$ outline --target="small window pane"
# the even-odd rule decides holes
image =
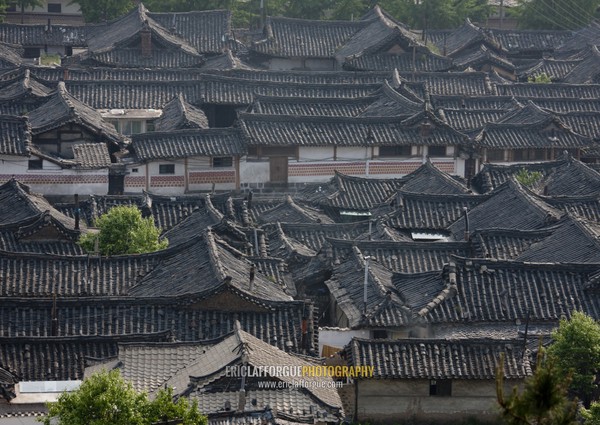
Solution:
[[[175,174],[175,165],[173,164],[160,164],[159,167],[159,174]]]
[[[431,157],[437,157],[446,156],[446,146],[433,145],[428,147],[428,155]]]
[[[411,145],[405,146],[381,146],[379,149],[379,157],[388,157],[407,156],[411,156],[412,149]]]
[[[230,167],[232,167],[233,163],[233,158],[231,157],[213,157],[212,160],[213,168]]]
[[[51,13],[60,13],[62,12],[61,5],[60,3],[48,3],[48,12]]]
[[[29,160],[28,163],[28,169],[31,170],[42,170],[43,168],[43,160],[39,159],[35,159],[37,160]]]

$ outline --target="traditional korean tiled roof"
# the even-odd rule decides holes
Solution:
[[[444,55],[453,57],[462,51],[474,45],[485,44],[496,49],[501,49],[496,40],[482,29],[472,24],[470,20],[466,19],[462,26],[456,29],[442,38],[442,40],[437,40],[437,46]]]
[[[55,93],[49,97],[49,100],[39,108],[30,112],[28,116],[32,131],[32,134],[36,135],[60,127],[69,123],[80,125],[94,134],[99,134],[111,142],[118,143],[123,139],[115,129],[114,126],[104,121],[99,112],[75,98],[66,89],[64,83],[60,82]]]
[[[29,69],[25,69],[22,74],[17,75],[16,77],[2,82],[1,85],[0,102],[13,101],[21,101],[25,98],[30,98],[38,100],[44,99],[52,92],[49,88],[39,82],[35,78],[31,78]]]
[[[464,183],[452,177],[448,174],[441,171],[430,162],[429,158],[424,164],[414,171],[402,178],[403,182],[401,187],[403,192],[409,192],[427,194],[464,194],[470,192]]]
[[[517,100],[512,96],[505,96],[485,95],[481,96],[455,95],[432,95],[430,97],[431,103],[434,109],[452,109],[481,110],[490,110],[494,109],[501,110],[506,110],[511,109],[518,104]]]
[[[249,50],[265,55],[280,57],[300,57],[333,58],[340,46],[344,45],[358,32],[370,25],[374,21],[324,21],[297,19],[278,17],[268,17],[266,25],[267,38],[249,46]]]
[[[542,177],[533,189],[550,196],[566,196],[589,195],[597,194],[600,190],[600,173],[568,155],[555,161],[525,164],[505,165],[484,163],[483,169],[473,178],[474,185],[483,193],[490,191],[497,187],[524,169],[529,171],[542,173]]]
[[[515,84],[496,85],[497,94],[503,96],[514,96],[518,98],[562,98],[597,99],[600,95],[600,85],[596,84],[574,84],[554,83],[550,84],[544,83],[513,83]]]
[[[488,31],[493,37],[503,48],[512,54],[525,53],[533,51],[538,52],[553,51],[571,36],[572,32],[563,30],[526,30],[504,29],[488,29]]]
[[[600,112],[592,111],[579,111],[577,112],[571,112],[559,114],[556,114],[556,117],[575,132],[588,137],[596,141],[600,139]]]
[[[51,216],[70,229],[74,228],[75,221],[57,210],[41,195],[30,191],[30,188],[14,179],[12,179],[0,186],[0,224],[12,223],[38,216],[48,210]]]
[[[240,117],[240,126],[250,145],[265,145],[269,146],[288,145],[290,140],[295,140],[295,144],[301,146],[351,146],[412,145],[417,140],[426,145],[463,145],[466,141],[466,137],[438,120],[437,125],[431,125],[428,137],[422,138],[420,125],[424,122],[416,116],[402,121],[394,117],[316,117],[254,114],[242,113]]]
[[[49,254],[58,255],[83,255],[84,251],[77,243],[80,232],[66,227],[64,224],[52,217],[48,211],[37,216],[33,216],[17,222],[9,223],[0,225],[0,251]],[[84,228],[84,224],[80,227]]]
[[[255,70],[257,69],[248,64],[244,62],[238,57],[233,54],[231,50],[227,50],[222,54],[213,57],[207,58],[203,65],[201,67],[201,71],[219,71],[236,70],[240,69],[245,70]]]
[[[3,23],[0,26],[0,39],[5,43],[22,46],[33,46],[38,47],[46,45],[51,46],[73,46],[82,47],[86,45],[87,34],[90,27],[86,26],[49,25],[26,25]]]
[[[154,123],[156,130],[161,131],[182,130],[188,128],[208,128],[208,120],[203,110],[192,105],[185,101],[183,93],[176,96],[162,108],[162,115]]]
[[[554,116],[550,113],[541,109],[541,108],[531,101],[529,101],[524,105],[517,105],[496,121],[497,123],[512,124],[534,124],[547,123]]]
[[[141,31],[150,31],[153,41],[157,42],[166,48],[186,54],[199,56],[199,52],[185,40],[171,33],[152,18],[148,13],[142,3],[125,15],[115,20],[104,25],[96,25],[89,34],[87,40],[88,55],[94,57],[97,53],[101,54],[112,50],[126,47],[139,37]],[[138,50],[141,55],[141,49]]]
[[[579,51],[585,46],[589,45],[600,38],[600,25],[598,22],[592,21],[589,25],[571,34],[571,36],[564,39],[562,44],[557,44],[559,50],[563,52],[568,52]]]
[[[579,264],[533,263],[510,261],[471,259],[458,259],[450,265],[439,287],[438,301],[430,303],[418,313],[433,323],[470,322],[502,322],[514,324],[516,319],[521,320],[529,314],[532,323],[557,323],[561,317],[569,317],[573,311],[582,311],[594,318],[600,313],[600,305],[598,297],[591,295],[597,289],[589,279],[600,269],[598,264],[583,265]],[[436,299],[435,294],[430,299]],[[445,290],[447,294],[442,296]]]
[[[573,60],[560,60],[548,58],[544,58],[533,64],[529,64],[518,69],[518,74],[521,79],[525,79],[543,74],[547,75],[549,77],[554,81],[563,81],[563,78],[581,62],[581,59]]]
[[[189,395],[207,409],[204,413],[215,413],[224,409],[225,403],[234,393],[237,402],[241,386],[239,380],[235,378],[235,387],[223,388],[218,384],[220,379],[225,378],[227,365],[245,366],[251,368],[278,366],[292,368],[317,365],[314,361],[279,350],[241,329],[240,323],[236,323],[234,331],[219,341],[209,341],[205,344],[195,346],[188,344],[142,344],[120,345],[117,365],[125,379],[133,384],[136,389],[153,392],[164,385],[177,388],[176,393]],[[340,411],[342,407],[340,399],[335,389],[319,388],[315,385],[305,389],[296,389],[300,394],[304,394],[317,405],[319,411],[325,409],[331,413]],[[284,404],[288,397],[299,398],[288,393],[287,397],[278,398],[266,391],[257,391],[264,394],[259,396],[256,404],[266,402],[262,397],[269,397],[278,404],[271,406],[277,409],[289,408],[298,409],[304,405],[288,405]],[[255,389],[255,378],[248,378],[244,389],[250,392],[245,395],[250,406]],[[270,378],[290,382],[299,377],[272,374]],[[331,380],[327,377],[303,377],[308,381]],[[210,384],[214,391],[202,390]],[[116,362],[109,362],[107,366],[114,366]],[[281,391],[284,395],[288,391]]]
[[[566,217],[557,224],[551,235],[539,242],[532,245],[516,258],[516,261],[545,262],[595,263],[600,264],[600,223],[593,223],[582,219],[571,217]]]
[[[201,129],[188,129],[150,132],[132,135],[131,149],[138,160],[144,162],[159,159],[163,159],[191,157],[236,156],[242,155],[246,151],[240,131],[235,128],[219,128]]]
[[[515,116],[501,118],[499,122],[486,124],[482,131],[476,136],[475,141],[479,146],[495,149],[501,148],[508,149],[537,148],[573,148],[589,146],[593,143],[590,139],[574,132],[554,116],[549,115],[545,120],[524,113]],[[547,130],[551,125],[555,130]]]
[[[494,88],[489,80],[488,74],[483,72],[464,72],[460,73],[446,72],[418,72],[414,73],[408,72],[400,74],[410,82],[425,82],[429,93],[433,95],[449,95],[478,96],[496,94]]]
[[[151,55],[144,55],[139,46],[130,48],[124,47],[112,48],[101,51],[85,53],[65,60],[66,65],[76,66],[80,64],[87,66],[120,66],[124,64],[128,67],[146,67],[161,68],[182,67],[186,68],[197,67],[204,63],[204,58],[199,54],[183,50],[170,50],[153,46]]]
[[[405,326],[413,321],[413,314],[398,295],[391,282],[392,272],[381,265],[370,261],[367,276],[367,296],[366,317],[364,313],[364,287],[366,260],[361,250],[354,246],[350,255],[342,262],[334,267],[331,278],[325,282],[331,295],[335,299],[337,306],[345,315],[351,328],[356,328],[375,318],[372,313],[377,313],[382,303],[386,302],[385,314],[376,318],[377,326],[386,327],[394,327]]]
[[[424,102],[405,96],[403,86],[401,91],[396,90],[390,83],[386,81],[382,85],[381,89],[376,94],[378,98],[362,111],[361,116],[385,116],[408,117],[418,113],[424,110],[425,106]]]
[[[477,231],[470,238],[473,244],[474,257],[481,258],[493,258],[503,260],[513,260],[530,247],[546,238],[552,234],[554,227],[551,226],[540,230],[491,229],[485,229]]]
[[[20,66],[22,62],[22,55],[24,51],[20,46],[14,45],[9,44],[4,42],[0,42],[0,68],[12,68]]]
[[[469,133],[474,133],[481,129],[488,123],[497,121],[506,114],[507,110],[497,109],[483,109],[479,110],[473,109],[439,109],[437,113],[443,121],[458,131]]]
[[[146,15],[165,29],[176,35],[180,39],[184,40],[196,49],[199,53],[210,55],[219,54],[223,52],[229,44],[232,37],[231,26],[231,12],[227,10],[212,10],[208,11],[195,11],[179,13],[158,13],[146,12]]]
[[[350,353],[349,362],[352,366],[374,366],[373,378],[384,379],[454,379],[495,381],[497,367],[502,355],[504,356],[503,375],[505,379],[523,379],[533,374],[529,358],[524,351],[520,340],[475,339],[469,340],[436,339],[368,340],[353,338],[346,350]]]
[[[78,336],[70,337],[0,337],[0,367],[6,368],[17,377],[19,381],[54,381],[79,380],[83,379],[84,369],[88,360],[114,357],[117,353],[117,346],[119,342],[150,341],[166,341],[169,337],[167,332],[156,334],[149,334],[129,335],[125,337],[114,336],[106,337],[82,337]]]
[[[254,280],[250,281],[250,274],[251,264],[249,260],[235,256],[230,250],[224,248],[222,244],[218,242],[210,230],[205,230],[197,237],[185,245],[179,245],[183,248],[172,255],[164,255],[161,259],[161,266],[146,275],[130,292],[133,296],[144,297],[178,297],[219,292],[231,288],[245,296],[274,301],[288,301],[292,298],[285,293],[280,286],[268,279],[260,273],[256,273]],[[165,278],[173,283],[167,287],[164,286]],[[200,283],[197,276],[205,276]]]
[[[168,240],[170,246],[178,245],[186,242],[202,233],[206,228],[219,224],[223,218],[222,214],[221,214],[213,208],[208,208],[208,203],[205,208],[198,208],[194,211],[186,218],[166,232],[162,236]]]
[[[411,32],[404,26],[399,24],[382,11],[379,6],[375,6],[369,15],[362,18],[361,22],[369,22],[369,24],[357,32],[340,48],[336,52],[336,56],[341,58],[356,57],[380,53],[386,53],[388,49],[397,45],[405,49],[422,45],[417,35]]]
[[[333,222],[327,215],[317,209],[296,203],[290,196],[287,196],[284,202],[272,208],[262,212],[257,218],[259,223],[264,224],[277,222],[292,223],[315,223],[332,224]]]
[[[499,55],[492,50],[486,47],[485,44],[480,44],[461,51],[452,56],[454,66],[463,71],[469,68],[475,68],[479,69],[480,66],[487,64],[492,64],[510,72],[514,72],[515,68],[513,63],[507,59]]]
[[[592,195],[566,196],[544,197],[542,198],[546,203],[553,206],[553,207],[576,216],[595,222],[600,222],[600,200],[597,194]]]
[[[364,240],[358,241],[347,238],[343,239],[326,238],[328,243],[325,252],[332,264],[340,264],[352,258],[354,249],[358,248],[363,256],[368,256],[379,264],[393,272],[400,273],[413,273],[438,270],[442,270],[445,264],[450,261],[452,255],[464,256],[469,254],[471,249],[467,242],[424,242],[402,241],[372,241]]]
[[[111,165],[111,160],[107,145],[102,143],[88,143],[84,144],[77,144],[72,147],[74,157],[73,160],[76,164],[77,168],[86,169],[91,169],[106,168]]]
[[[404,182],[402,179],[374,179],[359,177],[345,175],[336,171],[334,176],[328,184],[318,185],[312,185],[303,190],[300,196],[310,202],[323,207],[332,207],[337,209],[358,210],[369,210],[377,207],[383,204],[387,204]]]
[[[289,83],[320,84],[354,84],[365,85],[380,84],[392,77],[392,71],[388,70],[379,72],[360,73],[344,71],[310,71],[312,72],[290,70],[255,70],[235,69],[228,71],[219,71],[217,74],[233,78],[256,81],[282,82]],[[211,73],[216,74],[216,71]]]
[[[468,210],[469,231],[472,232],[483,229],[491,229],[495,228],[529,230],[539,229],[555,223],[564,213],[547,204],[512,179],[506,182],[492,192],[487,200]],[[455,240],[463,240],[466,226],[464,217],[461,217],[448,228],[451,232]],[[515,214],[516,210],[520,213]]]
[[[282,115],[347,116],[349,117],[358,116],[378,98],[374,96],[342,99],[338,98],[304,98],[256,95],[253,103],[250,107],[252,113],[271,115]]]
[[[77,98],[96,109],[159,109],[182,92],[187,101],[193,104],[209,103],[235,105],[248,105],[252,103],[255,94],[274,96],[318,97],[352,98],[368,96],[380,88],[380,84],[322,84],[271,82],[267,80],[254,80],[226,77],[218,75],[204,74],[203,79],[196,81],[128,81],[106,80],[66,81],[66,85],[70,93]]]
[[[376,54],[361,55],[357,57],[351,56],[346,58],[343,65],[344,69],[356,71],[383,71],[391,69],[396,69],[404,73],[413,71],[422,72],[437,72],[446,71],[452,68],[453,63],[451,59],[437,55],[425,49],[420,49],[415,57],[411,51],[399,54],[380,53]]]
[[[433,231],[440,231],[444,232],[446,228],[460,218],[464,213],[464,208],[472,209],[489,198],[487,196],[464,194],[456,194],[452,195],[442,194],[424,194],[405,192],[401,191],[396,195],[395,204],[395,210],[384,218],[384,222],[390,226],[399,229]]]
[[[599,74],[598,67],[600,64],[600,52],[596,46],[591,46],[586,52],[584,58],[565,75],[562,80],[565,83],[575,84],[598,83],[599,81]]]
[[[30,154],[31,146],[31,129],[27,117],[20,117],[8,115],[0,115],[0,154],[4,155],[19,156],[27,156]]]

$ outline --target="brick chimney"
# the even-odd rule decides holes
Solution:
[[[152,46],[151,31],[146,27],[140,31],[141,43],[141,56],[147,58],[152,56]]]

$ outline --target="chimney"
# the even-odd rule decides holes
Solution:
[[[152,55],[152,46],[151,31],[147,28],[145,28],[140,31],[141,43],[141,53],[142,57],[147,58],[151,57]]]
[[[364,258],[365,262],[364,277],[364,284],[363,305],[363,313],[366,317],[367,311],[368,289],[368,285],[369,265],[369,260],[372,258],[369,256],[365,256]]]
[[[430,134],[431,124],[427,121],[423,121],[423,122],[420,127],[421,136],[424,140],[425,139],[429,138]]]
[[[67,81],[69,78],[69,70],[68,68],[64,68],[63,71],[63,81]]]
[[[466,207],[463,208],[464,213],[465,225],[465,233],[464,235],[465,241],[469,241],[470,239],[469,216],[468,218],[468,208]]]
[[[252,293],[254,289],[255,270],[255,266],[253,263],[250,268],[249,279],[249,289]]]
[[[56,293],[52,293],[52,300],[51,321],[51,335],[54,336],[58,336],[58,328],[57,307],[57,300]]]
[[[78,194],[74,194],[75,208],[75,224],[74,229],[79,231],[80,227],[80,207]]]
[[[242,388],[239,392],[238,406],[237,410],[238,412],[242,412],[245,410],[246,398],[246,393],[245,389]]]
[[[250,190],[247,197],[247,207],[249,211],[252,209],[252,204],[253,192],[254,191]]]

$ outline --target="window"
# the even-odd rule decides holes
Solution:
[[[31,170],[42,170],[43,168],[43,160],[41,159],[36,159],[34,160],[29,160],[28,163],[28,169]]]
[[[373,339],[387,339],[388,337],[388,332],[385,330],[373,330]]]
[[[539,160],[544,160],[545,156],[545,149],[515,149],[513,152],[513,160],[516,161]]]
[[[430,389],[429,396],[451,396],[451,390],[452,386],[451,385],[452,381],[447,379],[436,380],[430,380]]]
[[[24,50],[23,57],[29,59],[35,58],[39,58],[40,56],[40,48],[38,47],[25,47]]]
[[[446,146],[433,145],[428,147],[428,156],[431,157],[437,157],[446,156]]]
[[[487,160],[490,161],[504,161],[504,150],[502,149],[488,149],[487,154]]]
[[[139,169],[137,168],[132,168],[131,172],[134,173],[138,173],[139,171]]]
[[[48,3],[48,12],[51,13],[60,13],[62,12],[61,5],[60,3]]]
[[[213,157],[212,160],[212,164],[213,168],[232,167],[233,163],[233,158],[231,157]]]
[[[410,156],[412,150],[410,145],[405,145],[401,146],[381,146],[379,149],[379,156],[382,157]]]
[[[160,164],[159,167],[159,174],[175,174],[175,165],[173,164]]]
[[[65,56],[72,56],[73,54],[73,46],[65,46]]]
[[[147,132],[151,132],[155,131],[155,125],[154,120],[146,120],[146,130]]]
[[[125,135],[137,134],[142,133],[142,122],[140,121],[125,121],[121,122],[121,133]]]

